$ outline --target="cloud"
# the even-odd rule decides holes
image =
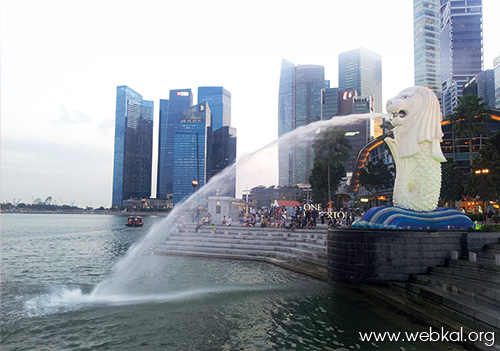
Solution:
[[[60,108],[60,114],[58,119],[50,121],[55,124],[72,124],[89,123],[91,122],[91,118],[80,111],[76,110],[69,112],[67,108],[63,105],[61,105]]]
[[[109,118],[107,119],[106,119],[100,123],[97,126],[100,132],[105,135],[109,132],[115,129],[115,120],[110,118]]]

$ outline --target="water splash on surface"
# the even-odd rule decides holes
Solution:
[[[207,300],[213,299],[217,299],[226,301],[231,298],[236,297],[240,298],[248,294],[253,296],[259,293],[269,294],[269,292],[280,293],[288,293],[296,288],[294,283],[276,284],[248,284],[244,285],[238,284],[231,284],[211,287],[203,286],[177,290],[173,291],[133,293],[123,292],[122,294],[108,295],[83,292],[81,288],[73,288],[65,287],[55,288],[49,293],[37,296],[24,301],[24,315],[31,318],[44,316],[61,313],[65,313],[92,307],[109,305],[114,306],[153,303],[175,303],[189,301],[198,301],[205,304]]]

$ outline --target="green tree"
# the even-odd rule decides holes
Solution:
[[[466,194],[475,197],[482,197],[484,193],[484,201],[490,199],[500,202],[500,132],[498,132],[489,138],[486,143],[485,146],[480,149],[478,157],[474,161],[471,167],[471,173],[468,178],[465,190]],[[488,173],[475,174],[475,170],[482,170],[487,169]]]
[[[379,191],[387,189],[393,187],[394,183],[394,175],[392,170],[384,163],[382,159],[380,159],[376,162],[368,162],[361,170],[360,168],[359,181],[360,185],[364,187],[369,191],[375,196]],[[378,198],[377,203],[378,205]]]
[[[446,202],[457,201],[462,199],[464,191],[464,188],[462,182],[461,175],[457,168],[457,164],[450,158],[448,158],[446,163],[442,163],[442,180],[440,194],[440,199]]]
[[[338,127],[332,126],[320,131],[312,145],[314,151],[315,159],[311,173],[312,176],[315,167],[319,168],[326,167],[326,176],[327,180],[326,184],[327,188],[328,200],[331,199],[333,185],[337,184],[336,189],[341,178],[345,173],[341,175],[339,179],[332,179],[332,169],[334,168],[338,171],[338,164],[343,165],[348,159],[348,153],[351,147],[347,138],[345,135],[345,131]],[[314,182],[317,186],[323,183],[313,177],[313,183],[309,177],[309,181],[314,192]],[[322,173],[320,168],[314,174],[316,176]],[[317,192],[321,192],[321,189],[316,189]]]
[[[327,204],[331,197],[328,190],[329,189],[328,178],[328,166],[326,162],[322,160],[315,160],[314,163],[309,180],[312,190],[312,194],[316,202]],[[344,165],[340,163],[335,163],[330,166],[330,184],[331,188],[337,189],[339,186],[342,178],[346,173]]]
[[[490,120],[491,118],[487,111],[487,106],[481,97],[473,94],[467,94],[458,98],[458,104],[452,115],[450,117],[453,127],[453,129],[458,137],[467,137],[468,139],[470,165],[472,165],[472,140],[474,136],[483,135],[488,135],[488,130],[484,124],[486,122]]]

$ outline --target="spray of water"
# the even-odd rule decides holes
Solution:
[[[167,239],[176,226],[175,220],[177,216],[183,216],[188,220],[191,216],[193,207],[207,207],[207,200],[209,196],[213,196],[219,191],[224,189],[227,184],[232,184],[229,180],[235,172],[235,167],[248,178],[259,179],[259,174],[263,174],[269,171],[269,164],[265,161],[270,159],[270,151],[277,148],[278,143],[286,146],[292,143],[298,147],[310,145],[314,139],[318,130],[331,126],[339,126],[346,125],[358,120],[387,116],[384,114],[361,114],[334,118],[313,123],[299,128],[285,135],[254,152],[243,156],[234,164],[215,176],[205,185],[182,203],[176,206],[169,216],[153,227],[143,239],[130,248],[124,257],[115,265],[111,276],[98,285],[91,294],[93,296],[112,295],[116,294],[116,288],[120,288],[120,283],[134,279],[139,275],[150,274],[154,267],[141,267],[141,255],[153,253],[156,246]]]
[[[38,306],[42,305],[56,311],[72,306],[78,306],[98,303],[135,303],[147,301],[169,301],[173,299],[183,299],[213,293],[213,289],[202,287],[188,287],[183,291],[160,291],[165,286],[155,286],[155,279],[164,274],[165,264],[154,264],[166,257],[153,257],[155,248],[158,244],[163,243],[176,228],[176,218],[182,216],[187,220],[191,219],[193,207],[207,207],[209,196],[215,195],[220,191],[224,192],[226,187],[233,184],[230,180],[237,168],[239,173],[252,180],[254,185],[263,184],[259,182],[259,177],[263,174],[269,173],[269,168],[277,169],[277,161],[274,157],[278,144],[286,146],[292,144],[299,147],[310,146],[316,135],[317,131],[330,126],[340,126],[349,124],[358,120],[387,116],[383,114],[364,114],[341,117],[336,117],[329,120],[319,121],[299,128],[285,135],[254,152],[244,155],[234,164],[210,179],[208,183],[172,210],[169,216],[154,225],[145,236],[131,247],[124,256],[115,264],[110,275],[93,289],[89,294],[84,293],[78,289],[65,289],[28,301],[27,309],[35,311]],[[269,161],[275,163],[270,166]]]

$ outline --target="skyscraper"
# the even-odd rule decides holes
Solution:
[[[414,30],[414,71],[415,85],[430,88],[439,98],[441,93],[441,72],[440,49],[440,14],[439,9],[440,7],[439,0],[413,0]]]
[[[212,139],[212,153],[210,178],[221,172],[226,168],[232,165],[236,159],[236,150],[237,132],[235,127],[224,126],[213,132]],[[227,175],[227,180],[221,184],[222,189],[219,189],[219,195],[235,197],[236,187],[236,169],[233,169],[231,173]]]
[[[462,94],[464,85],[478,73],[483,69],[482,18],[482,0],[465,0],[459,1],[441,0],[440,12],[441,20],[440,36],[441,48],[441,77],[442,99],[442,110],[443,116],[449,116],[457,105],[457,100]]]
[[[212,177],[234,163],[236,159],[236,128],[231,127],[231,93],[223,87],[198,87],[198,103],[207,102],[212,114],[212,143],[210,146],[212,151],[211,168],[207,172],[207,181]],[[224,189],[219,189],[219,195],[230,196],[235,197],[236,177],[236,169],[234,173],[228,177],[228,181],[224,185]]]
[[[173,201],[174,205],[179,203],[193,193],[192,180],[198,181],[198,188],[204,186],[207,180],[207,173],[209,173],[211,168],[211,156],[212,134],[211,125],[212,115],[207,102],[193,106],[181,112],[181,118],[175,132],[174,139],[174,156],[173,158],[175,166],[173,170]]]
[[[231,126],[231,93],[222,87],[198,87],[198,105],[206,101],[209,105],[212,112],[213,123],[212,127],[214,132],[223,126]]]
[[[488,108],[493,109],[495,108],[495,80],[494,69],[489,69],[491,70],[482,71],[476,75],[467,83],[465,85],[463,89],[463,94],[473,94],[481,97]]]
[[[159,199],[166,199],[169,193],[167,191],[167,184],[165,179],[166,173],[166,157],[168,149],[166,144],[167,132],[167,125],[169,106],[169,100],[160,99],[159,124],[158,152],[157,184],[157,193],[156,197]]]
[[[494,65],[494,70],[495,90],[495,107],[496,109],[500,109],[500,55],[495,58],[493,63]]]
[[[180,89],[176,90],[170,90],[170,95],[168,105],[168,109],[165,101],[163,104],[163,111],[167,108],[165,112],[160,111],[159,150],[158,159],[157,198],[163,199],[167,198],[167,194],[173,194],[174,172],[174,159],[175,133],[180,123],[182,112],[192,106],[193,101],[191,89]]]
[[[339,88],[326,88],[322,90],[321,115],[321,119],[324,120],[330,119],[330,118],[339,114]]]
[[[123,201],[130,198],[149,198],[151,194],[152,152],[153,128],[153,101],[143,100],[142,96],[127,86],[117,86],[116,111],[113,183],[112,206],[122,207]]]
[[[339,89],[343,90],[352,89],[356,90],[359,95],[373,95],[375,100],[374,105],[374,112],[382,112],[382,69],[381,56],[367,49],[361,47],[350,51],[339,54]]]
[[[282,60],[279,95],[278,114],[278,132],[280,136],[300,127],[321,119],[321,91],[325,88],[324,67],[316,65],[295,65],[285,60]],[[298,145],[293,141],[289,143],[278,142],[279,162],[279,186],[302,184],[307,184],[314,159],[313,151],[310,145]]]

